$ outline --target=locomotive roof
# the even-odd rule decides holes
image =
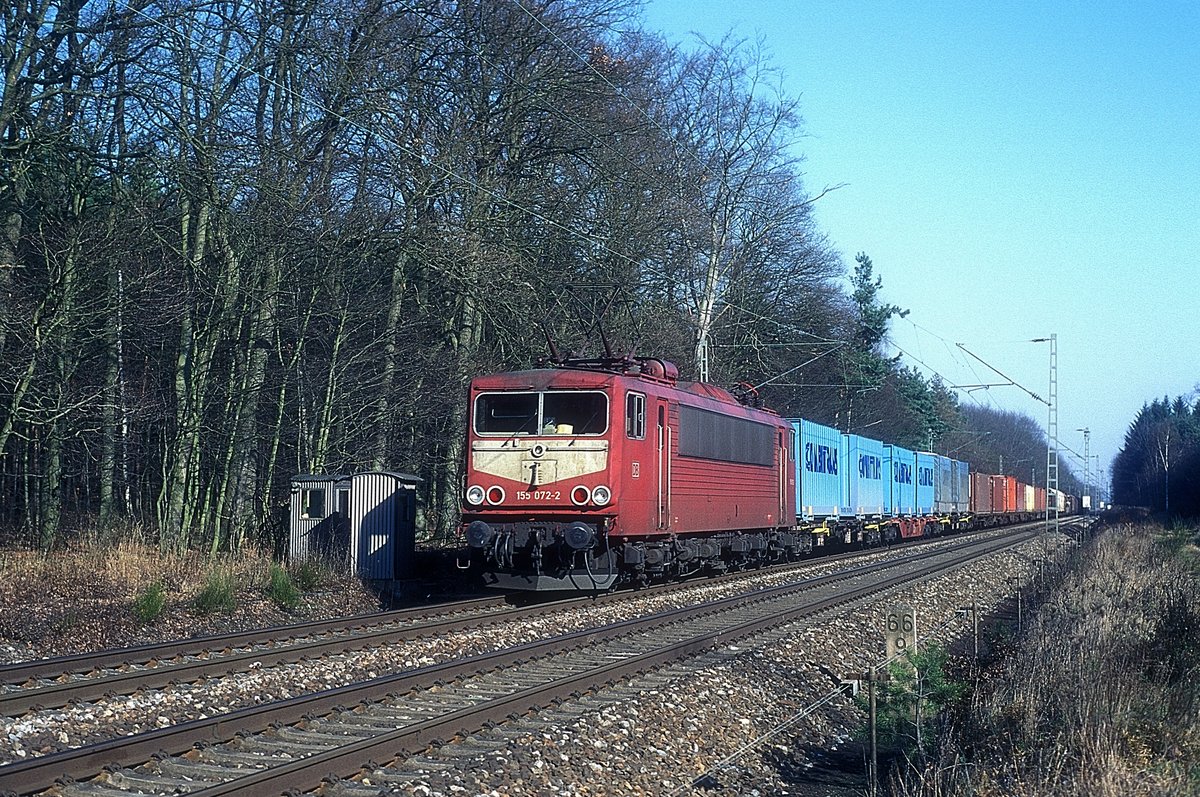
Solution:
[[[478,377],[472,383],[475,390],[536,390],[559,389],[599,389],[620,383],[655,385],[741,408],[758,411],[774,415],[774,411],[764,408],[748,407],[727,390],[712,384],[660,378],[651,375],[632,373],[617,373],[585,368],[557,367],[499,373]]]
[[[472,383],[477,389],[540,390],[551,388],[599,388],[613,383],[624,376],[620,374],[583,369],[553,368],[544,368],[500,373],[477,377]]]

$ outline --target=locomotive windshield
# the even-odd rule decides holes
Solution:
[[[608,428],[608,397],[605,393],[590,391],[547,391],[543,392],[505,392],[480,394],[476,399],[474,419],[475,431],[480,434],[573,435],[602,435]]]

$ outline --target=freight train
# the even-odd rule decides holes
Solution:
[[[474,561],[490,585],[507,589],[592,591],[795,559],[825,547],[869,546],[963,530],[1033,520],[1046,512],[1047,491],[1006,476],[972,473],[965,463],[932,453],[914,451],[800,419],[786,419],[758,405],[751,394],[739,396],[711,384],[682,381],[674,364],[657,358],[627,356],[560,360],[551,366],[475,378],[470,388],[461,530]],[[1052,508],[1071,512],[1075,501],[1054,492]]]

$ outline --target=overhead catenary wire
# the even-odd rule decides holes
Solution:
[[[1034,399],[1044,404],[1049,404],[1048,401],[1023,385],[1017,382],[1007,375],[968,349],[961,343],[956,343],[958,347],[1004,379],[1008,380],[1008,384],[1016,387],[1026,393]]]
[[[943,344],[943,346],[953,362],[964,364],[969,371],[975,376],[977,382],[983,382],[970,361],[962,357],[960,353],[952,346],[950,341],[936,332],[914,321],[908,316],[904,317],[917,332],[922,332],[931,336]],[[950,388],[958,389],[954,383],[959,380],[951,380],[945,375],[937,374]],[[988,404],[994,409],[998,409],[997,404],[993,396],[988,392],[984,394]],[[978,397],[971,395],[971,391],[967,391],[970,398],[982,407],[986,405]],[[926,369],[931,367],[918,360]],[[919,335],[916,339],[919,348],[920,344]]]
[[[1007,382],[988,384],[982,379],[969,361],[956,354],[949,346],[950,341],[933,331],[910,320],[913,327],[929,334],[943,343],[954,360],[963,362],[977,380],[977,384],[971,385],[958,384],[920,358],[912,354],[891,340],[888,341],[892,347],[940,378],[949,388],[961,391],[982,408],[986,406],[970,388],[979,388],[984,390],[992,409],[999,409],[990,391],[990,387],[1007,386],[1015,386],[1027,393],[1040,402],[1045,403],[1044,399],[1001,372],[995,371]],[[993,370],[992,366],[972,353],[960,342],[955,346]]]
[[[913,355],[893,341],[889,344],[902,354],[913,360],[927,369],[949,386],[952,383],[936,369],[931,366],[927,363]],[[985,406],[972,394],[968,393],[967,396],[981,406]]]
[[[944,376],[940,375],[949,385],[958,389],[978,388],[984,389],[989,402],[997,409],[995,399],[990,391],[990,387],[1007,386],[1015,386],[1027,393],[1040,402],[1045,403],[1043,399],[1035,393],[1027,389],[1006,375],[998,371],[985,361],[966,348],[964,344],[956,342],[953,348],[950,341],[936,332],[909,319],[914,328],[918,329],[942,342],[948,353],[954,361],[963,363],[975,379],[975,384],[967,386],[963,385],[955,385]],[[973,359],[994,371],[1007,381],[1003,383],[987,383],[985,379],[980,376],[973,363]],[[961,356],[960,351],[970,356],[971,359]],[[1007,341],[1025,343],[1029,340]]]
[[[774,377],[756,385],[751,389],[756,390],[765,386],[773,383],[778,379],[788,375],[820,359],[833,352],[838,350],[841,346],[834,346],[808,360],[781,373]]]
[[[797,326],[756,312],[731,302],[724,302],[726,306],[765,322],[773,324],[779,328],[813,338],[815,342],[830,344],[843,345],[845,341],[830,338],[812,333]]]
[[[954,359],[963,361],[977,380],[977,384],[954,384],[949,382],[945,376],[939,373],[926,363],[907,352],[893,342],[893,347],[939,376],[943,381],[947,381],[949,387],[963,392],[978,404],[983,405],[975,395],[975,390],[983,390],[994,408],[998,408],[992,398],[991,387],[1011,386],[1016,387],[1040,403],[1047,404],[1047,400],[1010,377],[970,350],[962,343],[956,343],[955,347],[997,374],[1006,381],[997,383],[988,383],[980,376],[970,361],[954,354],[948,345],[949,341],[936,333],[910,320],[913,326],[947,344],[947,350],[952,354]],[[1080,462],[1084,461],[1083,456],[1058,440],[1055,445],[1068,451]],[[1029,343],[1028,339],[1004,342],[1008,343]]]

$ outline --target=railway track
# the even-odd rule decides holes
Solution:
[[[4,665],[0,665],[0,716],[16,717],[32,711],[56,708],[185,683],[189,683],[415,639],[436,636],[483,625],[517,621],[583,605],[602,605],[626,599],[630,593],[621,592],[512,606],[512,596],[496,595],[442,604],[195,638]],[[785,569],[802,567],[813,559],[749,571],[738,571],[711,578],[655,585],[636,594],[667,594],[700,586],[716,586]],[[877,548],[822,557],[820,563],[832,563],[876,552]],[[944,538],[933,538],[907,547],[936,543]]]
[[[248,709],[0,767],[0,789],[32,795],[54,787],[61,796],[188,792],[200,795],[269,794],[316,787],[327,774],[359,779],[328,786],[326,793],[378,793],[382,770],[366,762],[401,760],[430,744],[586,691],[590,691],[700,651],[727,644],[778,625],[937,574],[1037,536],[1037,530],[966,540],[948,549],[915,550],[902,557],[605,626]],[[63,775],[68,782],[54,786]]]
[[[30,710],[60,707],[76,701],[86,701],[234,673],[431,634],[442,633],[486,621],[487,616],[511,617],[513,611],[502,596],[491,596],[437,606],[408,609],[181,640],[129,648],[106,650],[0,666],[0,716],[18,716]]]

